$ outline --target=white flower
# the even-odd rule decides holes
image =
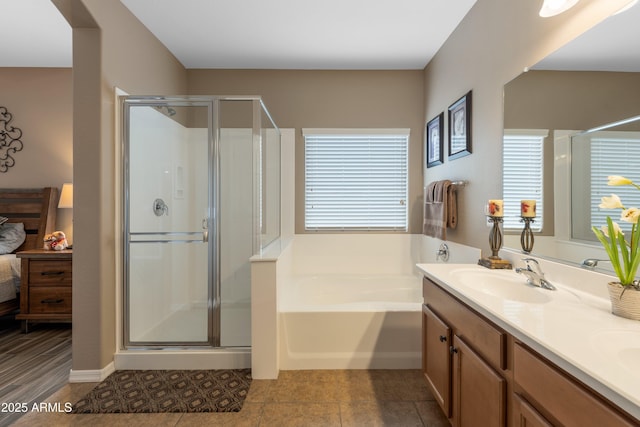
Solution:
[[[631,180],[622,176],[608,176],[608,185],[615,186],[629,185],[633,183],[632,182]]]
[[[592,225],[592,230],[605,249],[616,275],[623,286],[632,286],[640,290],[640,286],[636,285],[635,277],[640,267],[640,221],[640,208],[625,208],[618,196],[613,194],[609,197],[603,197],[599,208],[622,209],[621,220],[632,224],[630,238],[627,240],[617,223],[607,216],[607,225],[599,229]],[[631,185],[640,191],[640,185],[622,176],[608,176],[608,185]]]
[[[631,223],[636,224],[638,221],[639,216],[640,218],[640,209],[633,207],[635,208],[631,208],[623,210],[621,214],[621,220]]]
[[[620,198],[617,195],[613,194],[609,197],[602,197],[601,199],[601,203],[598,207],[605,209],[609,209],[624,208]]]
[[[617,222],[612,222],[614,230],[616,237],[620,234],[624,235],[624,233]],[[604,235],[609,238],[609,233],[608,226],[604,225],[600,227]]]

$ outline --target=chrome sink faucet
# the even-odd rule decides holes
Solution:
[[[549,290],[556,290],[556,287],[546,280],[539,264],[538,261],[532,258],[525,258],[521,260],[526,263],[526,268],[516,268],[515,271],[526,276],[529,284]]]

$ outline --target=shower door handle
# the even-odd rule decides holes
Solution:
[[[208,218],[203,218],[202,220],[203,236],[203,242],[206,243],[208,242]]]

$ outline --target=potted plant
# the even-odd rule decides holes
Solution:
[[[635,207],[625,207],[617,195],[613,194],[609,197],[603,197],[599,207],[606,209],[621,209],[620,220],[633,224],[629,237],[625,236],[619,225],[607,215],[607,224],[600,229],[592,226],[593,231],[605,249],[612,264],[619,282],[609,282],[608,289],[612,304],[612,310],[613,314],[632,319],[640,320],[640,282],[635,278],[640,264],[640,228],[638,221],[640,214],[640,209]],[[640,186],[629,179],[621,176],[608,176],[608,185],[615,186],[626,186],[630,185],[640,190]]]

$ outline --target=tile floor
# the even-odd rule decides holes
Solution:
[[[415,370],[330,370],[326,371],[281,371],[278,380],[254,380],[242,410],[238,413],[142,414],[105,414],[95,415],[30,412],[15,422],[13,426],[44,427],[73,426],[189,426],[298,426],[355,426],[448,427],[448,423],[426,386],[420,372]],[[74,403],[96,384],[80,384],[68,384],[50,397],[47,402]]]

